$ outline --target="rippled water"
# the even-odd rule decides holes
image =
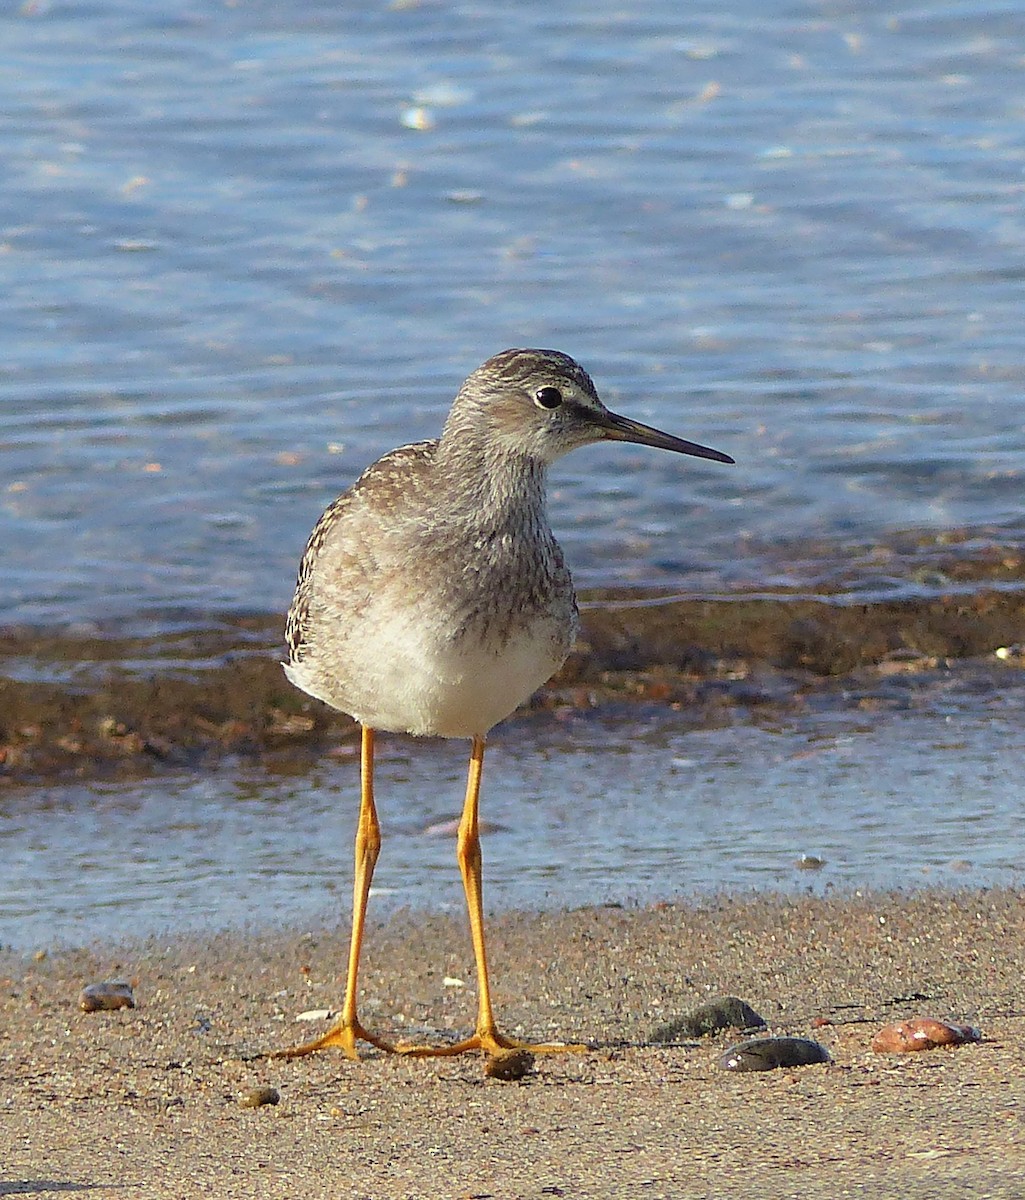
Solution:
[[[1025,804],[1018,751],[1025,696],[995,698],[985,711],[952,703],[930,716],[821,719],[786,727],[683,732],[677,718],[612,729],[582,719],[567,730],[537,722],[499,728],[487,760],[483,801],[485,884],[489,907],[537,909],[581,904],[646,902],[718,890],[1020,885],[1025,881]],[[0,823],[5,886],[0,896],[0,942],[22,949],[190,929],[347,922],[351,901],[351,857],[358,794],[356,762],[347,762],[298,781],[225,772],[124,786],[59,787],[39,796],[8,797]],[[379,915],[401,907],[462,908],[452,832],[438,829],[458,812],[464,780],[460,744],[383,738],[376,784],[384,837],[372,911]],[[816,871],[797,865],[804,855],[824,860]]]
[[[436,432],[459,381],[487,355],[510,344],[556,345],[583,360],[614,407],[732,452],[741,465],[729,470],[623,447],[591,448],[560,464],[555,475],[555,518],[582,582],[760,582],[771,571],[762,552],[781,539],[827,537],[838,549],[906,528],[994,527],[1019,538],[1025,445],[1021,305],[1025,242],[1021,124],[1025,13],[1009,4],[857,5],[750,0],[626,6],[599,1],[349,6],[332,2],[158,5],[102,0],[84,7],[28,0],[0,16],[3,49],[0,220],[0,620],[64,621],[168,607],[277,610],[287,604],[296,557],[321,506],[384,448]]]
[[[553,517],[583,585],[662,583],[709,590],[860,571],[858,549],[910,528],[1025,542],[1022,284],[1025,274],[1024,13],[1017,4],[841,5],[778,0],[522,3],[140,3],[27,1],[0,14],[0,163],[0,622],[83,623],[113,616],[156,630],[169,612],[282,611],[307,531],[325,503],[384,449],[436,433],[460,380],[486,356],[511,344],[557,346],[581,359],[612,406],[735,455],[732,469],[621,446],[578,451],[554,470]],[[694,888],[999,882],[1022,877],[1021,714],[969,701],[953,714],[690,733],[667,727],[498,732],[486,783],[488,896],[501,905],[644,899]],[[6,794],[0,814],[0,938],[23,946],[188,924],[299,920],[345,911],[356,766],[327,766],[310,782],[224,771],[122,787],[77,785]],[[457,746],[396,742],[380,767],[386,838],[378,903],[460,904],[450,840],[420,832],[457,802],[462,766]],[[827,859],[818,873],[792,866],[805,851]]]

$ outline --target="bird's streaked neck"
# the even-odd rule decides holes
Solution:
[[[474,514],[474,519],[487,524],[501,524],[527,511],[544,512],[548,464],[534,456],[513,452],[486,436],[468,437],[465,431],[453,431],[447,427],[438,444],[435,461],[436,468],[442,475],[445,487],[458,499],[462,510]]]

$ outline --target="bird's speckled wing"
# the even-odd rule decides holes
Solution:
[[[362,573],[370,586],[370,564],[364,561],[367,545],[354,538],[353,551],[346,553],[344,539],[334,539],[336,533],[360,506],[361,493],[369,486],[377,488],[392,482],[398,496],[404,495],[404,484],[428,464],[438,443],[432,440],[402,446],[386,454],[365,470],[355,483],[328,506],[314,526],[299,564],[296,587],[286,620],[285,636],[290,664],[297,664],[304,659],[310,640],[310,613],[318,561],[329,538],[333,538],[332,556],[334,569],[344,571],[355,581]]]

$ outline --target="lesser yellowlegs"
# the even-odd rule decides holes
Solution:
[[[579,623],[572,581],[546,515],[545,489],[548,467],[573,448],[605,440],[631,442],[731,464],[730,456],[613,414],[603,405],[588,374],[568,355],[551,350],[519,349],[499,353],[471,374],[459,391],[439,439],[403,446],[383,456],[325,511],[309,538],[287,622],[288,677],[297,687],[359,721],[362,728],[361,799],[355,844],[354,899],[347,983],[340,1017],[323,1037],[278,1053],[293,1056],[335,1045],[355,1059],[359,1039],[386,1051],[414,1054],[453,1054],[473,1049],[561,1050],[567,1044],[523,1044],[500,1033],[492,1010],[482,912],[478,801],[486,734],[557,671],[573,645]],[[478,1010],[475,1034],[461,1042],[441,1047],[394,1045],[364,1029],[357,1016],[357,980],[368,894],[381,840],[373,792],[374,734],[379,730],[471,740],[470,770],[456,843],[476,961]]]

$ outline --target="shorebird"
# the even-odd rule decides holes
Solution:
[[[287,676],[299,689],[354,718],[361,726],[361,797],[355,842],[354,894],[347,981],[339,1019],[322,1037],[276,1053],[292,1057],[335,1046],[356,1059],[359,1040],[385,1051],[416,1055],[452,1055],[475,1049],[549,1051],[585,1048],[564,1043],[529,1044],[500,1033],[492,1010],[482,908],[482,863],[478,824],[478,802],[487,733],[560,669],[574,642],[579,620],[572,581],[545,511],[547,469],[566,452],[599,441],[630,442],[729,464],[732,457],[615,414],[605,407],[586,371],[563,352],[513,348],[488,359],[461,386],[439,438],[403,446],[384,455],[326,510],[314,528],[300,562],[296,589],[286,622]],[[368,895],[381,841],[373,787],[375,731],[471,739],[469,772],[456,843],[477,969],[478,1007],[475,1033],[464,1040],[441,1046],[394,1044],[365,1029],[357,1016],[357,983]]]

